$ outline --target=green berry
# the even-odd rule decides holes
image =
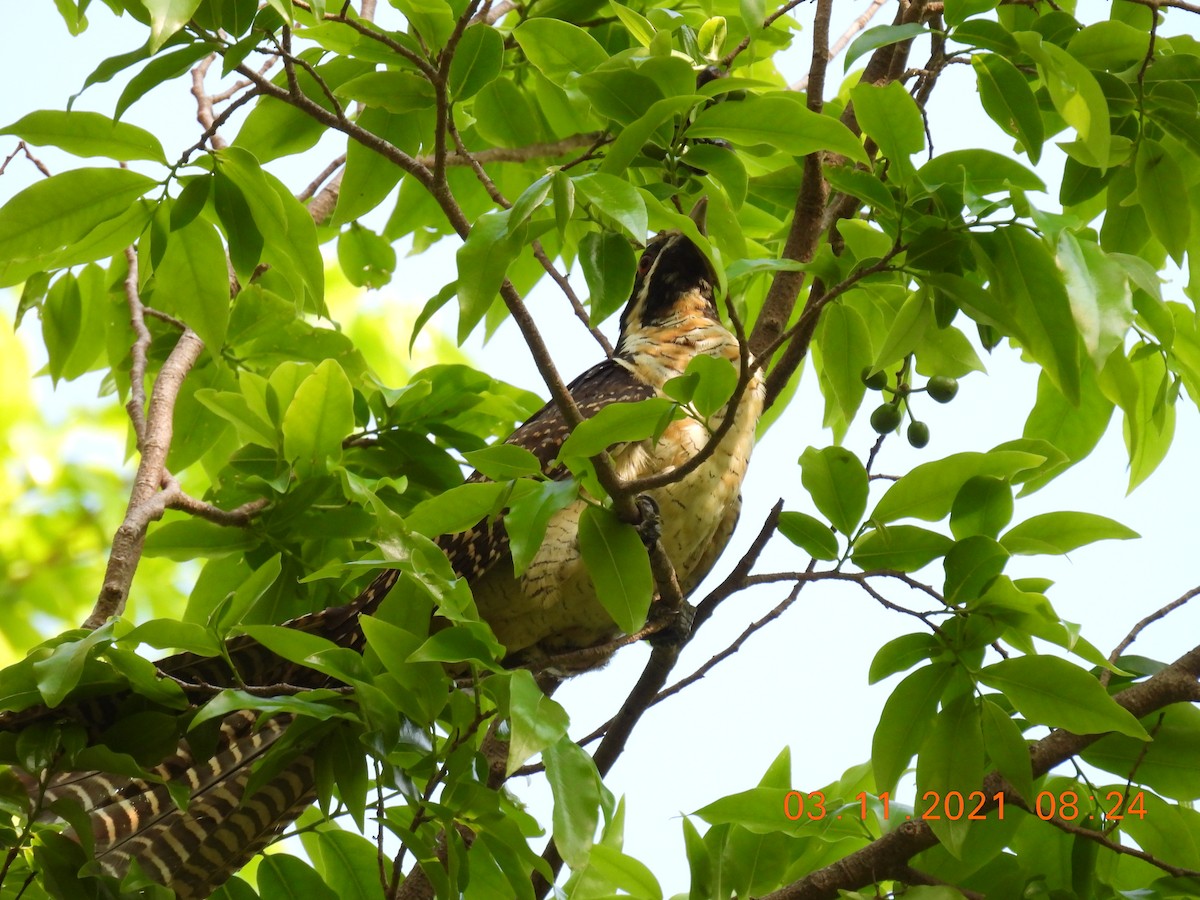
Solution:
[[[883,390],[887,385],[887,374],[882,371],[874,371],[868,366],[863,369],[861,373],[861,380],[867,388],[878,391]]]
[[[895,404],[885,403],[874,410],[870,417],[870,425],[878,434],[886,434],[893,431],[899,426],[902,416],[900,409]]]
[[[956,396],[958,389],[958,383],[955,378],[947,376],[935,376],[927,382],[927,392],[931,398],[940,403],[948,403]]]
[[[930,438],[930,431],[928,425],[922,422],[916,421],[912,421],[907,428],[907,439],[911,446],[918,449],[925,447],[928,443]]]

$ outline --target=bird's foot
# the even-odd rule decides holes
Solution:
[[[691,634],[696,608],[685,600],[678,609],[669,609],[659,604],[654,604],[651,608],[651,622],[661,625],[646,638],[652,647],[679,645],[685,644]]]
[[[635,502],[639,511],[640,519],[635,526],[644,545],[650,547],[660,538],[662,533],[660,509],[658,503],[648,494],[642,493],[636,497]]]

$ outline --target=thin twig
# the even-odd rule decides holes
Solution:
[[[849,26],[829,48],[829,60],[836,58],[857,34],[864,30],[877,13],[886,4],[888,0],[871,0],[870,6]],[[791,89],[797,91],[805,91],[808,86],[811,73],[807,73],[791,85]]]
[[[48,178],[53,176],[49,170],[42,161],[33,155],[24,140],[18,142],[16,149],[4,159],[0,166],[0,175],[3,175],[9,164],[17,155],[22,154],[36,167],[41,174]]]
[[[1116,666],[1119,658],[1136,640],[1142,631],[1150,625],[1185,605],[1191,600],[1200,595],[1200,586],[1197,586],[1139,621],[1109,655],[1108,659],[1109,665]],[[1101,683],[1107,686],[1112,676],[1112,671],[1106,669],[1101,674]]]

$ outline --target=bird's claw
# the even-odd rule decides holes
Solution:
[[[652,607],[652,617],[659,618],[663,621],[662,627],[646,638],[652,647],[682,645],[690,636],[697,609],[685,600],[678,609],[668,609],[657,604]]]
[[[654,498],[644,493],[638,495],[635,500],[640,516],[639,522],[635,526],[640,537],[645,546],[650,547],[660,538],[662,534],[660,509]]]

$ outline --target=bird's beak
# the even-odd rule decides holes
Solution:
[[[696,203],[689,215],[696,225],[701,235],[707,237],[706,225],[708,202],[708,197],[702,196]]]

